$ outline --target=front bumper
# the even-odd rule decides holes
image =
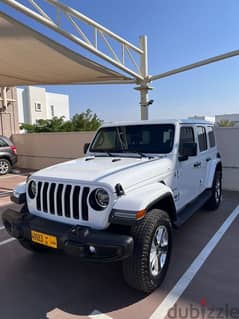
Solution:
[[[118,234],[109,232],[110,231],[94,230],[86,227],[78,226],[73,226],[45,219],[26,213],[20,213],[10,209],[3,213],[2,217],[4,226],[10,235],[18,239],[23,239],[31,241],[31,230],[32,230],[57,237],[57,250],[59,250],[69,254],[78,256],[86,260],[108,262],[116,261],[124,259],[128,257],[132,254],[134,244],[132,236]],[[90,245],[94,247],[93,252],[90,248]]]

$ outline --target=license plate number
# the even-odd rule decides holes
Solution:
[[[33,242],[36,243],[53,248],[57,249],[57,237],[43,233],[33,230],[31,230],[31,237]]]

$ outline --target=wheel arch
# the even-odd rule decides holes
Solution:
[[[206,184],[206,188],[210,189],[212,187],[214,179],[215,173],[216,171],[220,171],[222,174],[222,163],[220,159],[216,159],[216,160],[211,161],[209,167],[208,165],[207,173]]]
[[[167,193],[163,195],[156,199],[148,205],[146,209],[147,211],[148,212],[152,210],[153,209],[159,209],[165,211],[169,216],[172,222],[176,220],[176,209],[175,205],[174,200],[171,193]]]
[[[3,159],[8,160],[12,166],[12,161],[9,155],[5,154],[4,154],[0,156],[0,160]]]

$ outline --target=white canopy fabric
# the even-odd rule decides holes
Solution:
[[[12,18],[0,12],[0,86],[11,86],[47,84],[85,84],[124,83],[135,83],[135,80],[125,76],[90,60],[70,50],[48,38],[18,22]]]

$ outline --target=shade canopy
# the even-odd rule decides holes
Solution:
[[[22,24],[5,14],[0,13],[0,86],[11,86],[47,84],[85,84],[124,83],[133,83],[136,81],[82,56],[44,36],[28,27]]]

